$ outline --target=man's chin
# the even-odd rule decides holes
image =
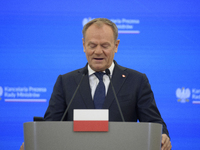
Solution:
[[[104,71],[105,71],[106,68],[101,66],[94,66],[92,69],[97,72]]]

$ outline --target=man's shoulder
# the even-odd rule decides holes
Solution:
[[[57,78],[57,81],[55,82],[62,82],[69,83],[74,82],[74,81],[79,79],[79,77],[80,79],[83,73],[84,68],[79,68],[81,69],[77,69],[73,71],[71,71],[69,72],[64,74],[60,74]]]
[[[121,70],[126,72],[131,75],[144,76],[145,74],[139,71],[135,70],[131,68],[125,67],[118,64],[116,64],[116,68],[117,67]]]
[[[62,75],[61,76],[65,78],[66,77],[74,77],[74,76],[82,73],[84,69],[85,68],[79,68],[81,69],[77,69],[69,72]]]

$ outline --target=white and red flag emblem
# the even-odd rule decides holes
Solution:
[[[109,114],[108,109],[74,109],[74,131],[100,131],[107,132],[108,130],[108,118]]]

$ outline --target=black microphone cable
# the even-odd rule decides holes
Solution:
[[[88,72],[87,68],[86,67],[83,71],[83,74],[81,79],[72,97],[63,115],[60,121],[63,121],[67,113],[74,98],[81,84],[84,77]]]
[[[121,110],[121,109],[118,99],[116,95],[116,93],[114,89],[114,87],[111,80],[110,75],[110,71],[111,70],[107,69],[105,71],[108,76],[110,80],[110,82],[114,95],[118,108],[123,122],[125,122],[123,114]]]

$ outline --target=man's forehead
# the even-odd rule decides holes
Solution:
[[[100,41],[94,40],[90,40],[89,42],[88,40],[88,45],[92,44],[96,44],[94,45],[99,44],[105,45],[103,44],[109,44],[110,46],[110,42],[106,41]]]
[[[113,37],[112,38],[114,39],[114,33],[112,29],[109,25],[101,23],[103,24],[100,26],[99,25],[94,23],[95,24],[93,24],[90,26],[88,28],[85,33],[85,38],[87,39],[88,36],[93,35],[99,35],[103,32],[101,32],[97,30],[102,30],[102,29],[107,31],[103,33],[109,33],[109,31],[111,36],[112,34]]]
[[[100,24],[95,23],[91,25],[91,27],[90,25],[86,31],[87,34],[87,31],[95,28],[95,30],[102,29],[111,30],[113,32],[112,28],[108,25],[103,23],[99,25]]]

